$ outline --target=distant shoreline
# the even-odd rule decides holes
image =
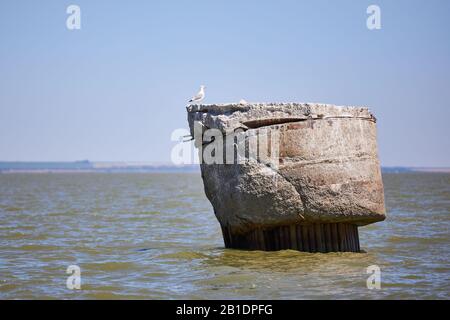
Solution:
[[[198,164],[186,165],[158,164],[150,163],[116,162],[91,162],[85,159],[84,161],[66,162],[4,162],[0,161],[0,173],[171,173],[200,172],[200,167]],[[450,173],[450,167],[398,167],[382,167],[382,173],[411,173],[418,172],[441,173]]]
[[[28,170],[24,169],[14,170],[0,170],[0,174],[14,174],[18,173],[29,174],[56,174],[79,173],[106,173],[104,174],[113,173],[137,173],[135,174],[142,173],[200,173],[200,169],[196,170],[184,169],[179,168],[175,169],[164,169],[142,170],[124,170],[126,169],[118,170],[59,170],[51,170],[53,169],[45,170],[38,170],[32,169]]]
[[[0,173],[84,173],[97,172],[110,173],[115,172],[120,173],[137,172],[135,173],[156,172],[196,172],[200,170],[198,165],[183,165],[161,164],[143,163],[121,162],[92,162],[85,160],[84,161],[66,162],[0,162]]]
[[[450,173],[450,167],[382,167],[382,173],[415,173],[413,172],[422,173],[427,173],[425,172],[432,173]]]

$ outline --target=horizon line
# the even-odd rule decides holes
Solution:
[[[42,164],[46,163],[55,164],[95,164],[99,165],[104,164],[115,165],[152,166],[170,166],[174,167],[187,166],[199,165],[198,163],[182,164],[174,164],[169,161],[131,161],[123,160],[117,161],[111,160],[93,161],[86,159],[82,160],[67,160],[63,161],[53,160],[37,160],[39,161],[31,160],[0,160],[0,164],[4,164],[8,163],[13,164]],[[428,169],[426,168],[435,169],[450,169],[450,165],[446,166],[435,166],[413,165],[381,165],[381,167],[388,168],[407,168]]]

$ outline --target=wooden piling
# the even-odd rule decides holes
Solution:
[[[360,252],[358,229],[357,225],[345,223],[326,223],[318,224],[298,224],[286,226],[280,226],[269,228],[257,228],[246,233],[236,232],[231,227],[223,226],[222,229],[225,247],[239,249],[273,251],[288,249],[309,252]]]

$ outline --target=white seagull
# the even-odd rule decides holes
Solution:
[[[205,96],[205,90],[204,92],[205,86],[201,84],[199,92],[188,101],[191,102],[199,102],[203,100]]]

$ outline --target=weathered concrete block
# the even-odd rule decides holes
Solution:
[[[187,108],[189,125],[202,161],[201,169],[206,195],[212,204],[216,215],[222,227],[225,245],[231,248],[274,250],[289,248],[304,251],[360,251],[357,227],[385,219],[384,195],[379,161],[377,153],[376,120],[366,107],[342,107],[320,104],[281,103],[277,104],[254,104],[192,105]],[[233,160],[227,161],[231,151]],[[208,134],[209,129],[215,129],[212,134]],[[232,141],[228,145],[224,141]]]

